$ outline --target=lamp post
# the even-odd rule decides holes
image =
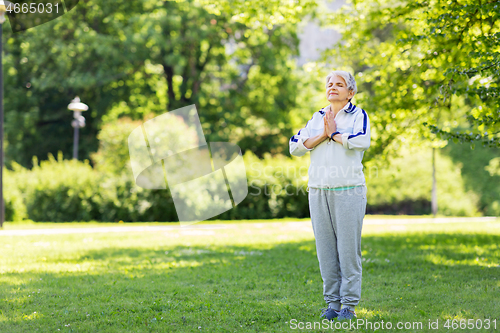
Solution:
[[[4,163],[3,138],[4,137],[3,128],[4,116],[3,111],[3,61],[2,57],[3,53],[3,24],[5,21],[5,14],[7,10],[7,6],[12,3],[8,1],[0,0],[0,228],[3,228],[3,223],[5,219],[5,212],[3,192],[3,167]]]
[[[85,125],[85,118],[80,113],[88,110],[88,106],[80,101],[80,99],[78,96],[70,102],[69,106],[68,104],[68,109],[74,112],[74,119],[71,124],[74,129],[73,157],[73,159],[78,159],[78,148],[79,132],[79,128],[83,128]]]

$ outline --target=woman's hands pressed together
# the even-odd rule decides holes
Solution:
[[[331,134],[332,134],[337,131],[333,113],[331,110],[327,110],[326,112],[325,110],[324,123],[325,133],[328,138],[331,138]]]
[[[335,120],[335,117],[332,111],[328,109],[329,110],[325,110],[325,114],[323,118],[324,124],[324,128],[323,133],[305,140],[303,143],[305,147],[309,149],[313,148],[327,139],[329,140],[331,139],[331,135],[337,131]],[[341,134],[337,134],[333,137],[334,141],[342,144],[342,139]]]
[[[335,121],[335,117],[332,111],[331,110],[327,110],[325,111],[324,122],[324,134],[328,139],[332,139],[331,136],[333,133],[337,132],[336,122]],[[342,144],[342,137],[339,133],[333,136],[333,140],[337,142]]]

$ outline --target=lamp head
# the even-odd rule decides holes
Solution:
[[[88,106],[80,101],[80,98],[77,96],[76,98],[72,100],[70,104],[68,105],[68,109],[75,112],[81,112],[86,111],[88,110]]]

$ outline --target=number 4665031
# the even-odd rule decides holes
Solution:
[[[461,329],[485,329],[487,330],[491,328],[496,329],[497,327],[497,319],[492,320],[488,319],[483,319],[485,320],[479,319],[476,320],[472,319],[467,319],[469,320],[463,319],[459,320],[455,319],[452,320],[448,319],[444,325],[445,328],[454,330]]]
[[[39,14],[46,13],[51,14],[52,12],[59,13],[59,3],[54,4],[50,3],[23,3],[22,5],[18,3],[9,3],[6,9],[7,13],[13,13],[17,14],[21,13],[26,14],[30,13],[33,14],[37,13]]]

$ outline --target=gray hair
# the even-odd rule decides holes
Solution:
[[[347,87],[349,91],[354,91],[354,94],[358,93],[357,92],[357,87],[356,82],[354,76],[350,73],[346,71],[338,70],[334,71],[332,71],[326,78],[326,85],[328,85],[329,80],[334,76],[338,76],[343,78],[345,80]]]

